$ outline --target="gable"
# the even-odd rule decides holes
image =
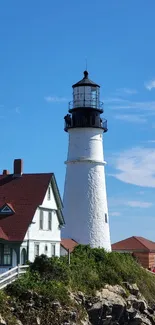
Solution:
[[[65,223],[62,211],[63,206],[59,191],[54,174],[52,174],[52,177],[47,189],[46,192],[45,196],[41,205],[41,207],[52,209],[57,211],[56,212],[59,222],[60,226],[64,225]],[[50,199],[49,196],[49,192],[50,194]]]

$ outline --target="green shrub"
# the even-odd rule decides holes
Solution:
[[[96,291],[94,290],[103,288],[105,284],[109,284],[113,285],[117,284],[124,285],[124,282],[137,283],[143,295],[151,302],[155,302],[155,277],[142,268],[134,258],[129,254],[123,254],[115,252],[107,252],[103,249],[97,248],[93,249],[88,245],[80,245],[76,247],[71,255],[71,261],[69,266],[68,263],[68,257],[54,258],[48,258],[44,255],[36,257],[34,263],[30,263],[30,269],[28,273],[20,278],[6,289],[6,291],[10,296],[14,296],[17,299],[25,299],[23,297],[27,290],[33,290],[44,296],[49,297],[52,301],[56,299],[63,303],[68,303],[69,296],[68,293],[69,290],[75,291],[79,290],[91,295]]]
[[[44,281],[55,280],[62,281],[66,284],[70,283],[69,282],[69,269],[67,265],[60,258],[56,257],[48,258],[46,255],[36,256],[34,263],[31,263],[30,266],[30,270],[33,274],[33,272],[38,272]]]

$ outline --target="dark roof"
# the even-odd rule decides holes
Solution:
[[[147,252],[151,251],[155,251],[155,242],[149,240],[145,238],[136,236],[135,236],[128,238],[113,244],[112,245],[112,250],[117,251],[147,251]]]
[[[32,221],[36,210],[38,206],[42,204],[48,187],[51,181],[51,183],[58,208],[58,216],[60,225],[64,225],[64,221],[61,209],[62,209],[62,204],[55,178],[53,173],[45,173],[41,174],[24,174],[20,177],[13,177],[13,175],[0,175],[0,208],[6,204],[10,203],[10,207],[13,207],[15,213],[10,215],[0,215],[0,238],[5,240],[7,239],[10,241],[22,241],[24,238],[27,230]]]
[[[70,238],[65,238],[61,240],[61,246],[65,249],[70,251],[70,254],[74,249],[75,247],[79,245],[76,241]]]
[[[86,71],[84,71],[84,78],[78,82],[73,85],[72,87],[74,88],[80,86],[89,86],[100,87],[99,85],[92,81],[88,78],[88,72]]]

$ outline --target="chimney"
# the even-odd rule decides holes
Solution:
[[[3,175],[9,175],[10,174],[9,170],[3,170]]]
[[[23,160],[21,159],[15,159],[14,162],[14,177],[21,177],[23,172]]]

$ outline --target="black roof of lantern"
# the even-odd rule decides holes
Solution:
[[[74,88],[80,86],[89,86],[100,87],[99,85],[92,81],[88,78],[88,71],[84,71],[84,78],[78,82],[73,85],[72,87]]]

